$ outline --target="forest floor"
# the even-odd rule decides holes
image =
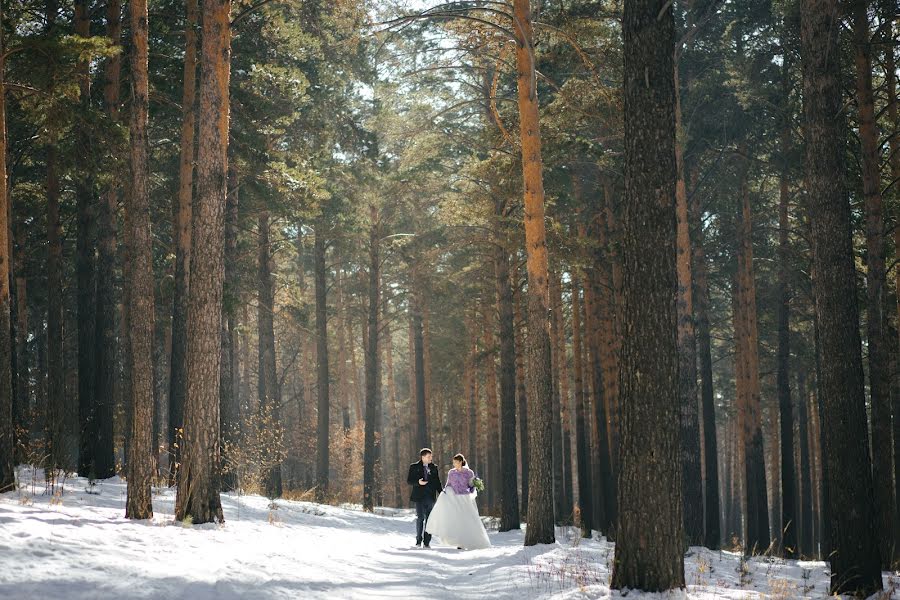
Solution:
[[[358,506],[335,507],[280,499],[272,510],[266,497],[223,495],[226,524],[188,527],[173,520],[174,491],[154,488],[154,520],[135,522],[124,519],[125,483],[117,478],[98,482],[91,494],[86,479],[68,479],[62,494],[44,495],[40,473],[32,486],[32,470],[21,469],[22,489],[0,495],[0,599],[68,599],[344,599],[539,599],[569,600],[610,597],[609,581],[614,545],[603,540],[579,540],[572,528],[559,528],[557,544],[525,548],[522,532],[490,533],[493,548],[466,552],[434,543],[431,550],[414,549],[413,511],[379,508],[374,515],[362,512]],[[686,559],[687,593],[666,594],[661,597],[698,599],[819,598],[827,596],[828,575],[825,563],[762,558],[745,561],[734,553],[692,548]],[[885,573],[886,599],[900,600],[900,575]],[[656,598],[660,595],[629,593],[628,598]]]

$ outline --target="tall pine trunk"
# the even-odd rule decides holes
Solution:
[[[564,483],[563,448],[561,409],[561,392],[560,388],[562,364],[565,360],[565,355],[560,352],[561,345],[560,341],[565,329],[561,327],[559,316],[562,303],[562,287],[559,273],[553,270],[550,274],[551,336],[552,380],[553,384],[552,405],[553,482],[555,515],[555,519],[558,524],[565,524],[571,512],[565,505],[566,497]]]
[[[621,239],[623,270],[623,331],[621,393],[623,412],[618,480],[619,512],[612,588],[658,591],[684,587],[683,547],[684,531],[679,453],[679,405],[677,347],[676,275],[675,152],[674,20],[671,4],[657,0],[626,0],[624,10],[625,195]]]
[[[520,508],[523,517],[527,514],[529,461],[528,422],[528,405],[525,378],[525,356],[524,347],[527,334],[522,309],[518,256],[513,254],[512,278],[513,296],[514,324],[516,335],[515,343],[516,357],[516,399],[518,422],[519,465],[521,485]]]
[[[721,524],[720,515],[721,507],[719,487],[719,456],[713,383],[709,310],[709,294],[708,269],[704,243],[704,234],[699,194],[694,193],[690,200],[690,215],[695,231],[693,239],[694,291],[696,324],[696,329],[703,425],[705,524],[705,546],[711,549],[718,549],[721,542]]]
[[[410,305],[411,311],[411,323],[413,347],[413,367],[415,400],[416,434],[418,444],[420,448],[429,447],[430,437],[427,416],[425,375],[424,346],[421,308],[419,302],[419,297],[415,288],[418,284],[415,275],[415,269],[413,269],[412,283],[413,287],[412,297]]]
[[[47,324],[47,388],[48,392],[46,418],[47,434],[47,452],[50,470],[66,467],[67,459],[65,453],[64,426],[66,413],[63,362],[63,318],[61,273],[62,263],[62,249],[60,215],[59,209],[60,197],[58,163],[56,144],[56,137],[51,131],[46,160],[46,181],[48,245],[47,275],[48,307]]]
[[[559,387],[559,412],[561,440],[560,444],[561,458],[561,489],[557,496],[557,501],[560,506],[558,510],[564,523],[571,524],[574,506],[573,493],[571,454],[570,401],[570,393],[567,346],[567,333],[565,313],[565,307],[562,296],[562,281],[557,280],[559,285],[554,301],[553,310],[558,333],[555,337],[556,343],[554,352],[558,359],[556,366],[556,375]]]
[[[572,320],[574,376],[576,465],[578,484],[578,503],[580,519],[581,537],[592,538],[593,520],[591,483],[592,472],[587,434],[584,380],[584,362],[582,336],[582,309],[580,280],[577,274],[573,276],[572,291]]]
[[[95,442],[94,468],[95,476],[100,479],[111,477],[115,472],[114,435],[114,410],[117,403],[117,372],[119,340],[116,330],[118,297],[116,284],[117,240],[117,215],[119,196],[119,185],[111,181],[98,205],[97,224],[98,228],[97,259],[97,301],[95,317],[95,382],[96,426],[97,438]],[[111,121],[119,121],[121,55],[117,53],[106,61],[104,69],[104,101],[105,109]],[[121,21],[121,3],[117,0],[110,0],[107,5],[106,32],[110,45],[121,47],[122,28]]]
[[[516,371],[516,360],[514,312],[513,294],[510,280],[509,253],[501,239],[496,240],[494,251],[494,266],[499,320],[500,384],[500,467],[501,471],[500,512],[500,531],[507,531],[520,528],[516,431],[516,405],[515,401]]]
[[[238,264],[238,219],[239,185],[238,174],[233,165],[229,165],[225,214],[224,243],[224,275],[222,333],[222,346],[220,372],[220,428],[222,463],[223,467],[231,461],[231,456],[227,453],[235,449],[241,438],[241,407],[239,395],[240,380],[239,376],[237,332],[237,306],[239,301],[240,287]],[[236,471],[232,468],[223,469],[221,487],[222,491],[235,490],[239,484]]]
[[[230,0],[202,0],[200,103],[196,201],[192,213],[192,241],[188,298],[187,395],[185,401],[182,462],[178,475],[179,482],[175,509],[176,519],[183,520],[189,516],[195,524],[224,520],[219,492],[221,464],[220,441],[220,380],[222,299],[224,278],[224,231],[227,188],[227,163],[229,115],[230,41]]]
[[[882,568],[889,569],[895,544],[894,531],[894,496],[891,482],[893,475],[891,416],[890,350],[885,312],[886,273],[884,239],[884,210],[881,189],[880,159],[881,155],[875,118],[870,31],[867,11],[869,3],[865,0],[853,0],[854,53],[856,70],[856,82],[863,192],[866,218],[866,248],[867,336],[871,414],[873,474],[875,485],[875,507]]]
[[[778,342],[776,358],[776,391],[778,399],[781,449],[781,531],[776,531],[779,541],[779,548],[786,558],[798,557],[797,516],[797,480],[795,472],[794,431],[793,409],[790,387],[790,334],[789,321],[790,309],[789,270],[790,248],[788,238],[789,228],[788,213],[789,191],[788,184],[789,180],[787,154],[789,147],[790,122],[782,122],[780,136],[782,171],[780,175],[777,298],[777,316]],[[784,99],[787,103],[787,94],[790,88],[788,78],[788,62],[783,69]]]
[[[197,66],[198,62],[197,51],[198,0],[186,0],[185,49],[183,76],[182,105],[178,193],[174,208],[175,270],[172,317],[172,342],[170,360],[169,397],[169,423],[167,438],[171,459],[170,477],[173,482],[177,474],[177,466],[180,461],[184,420],[184,409],[187,389],[186,370],[188,296],[190,273],[191,249],[191,231],[195,150]]]
[[[327,317],[326,243],[324,230],[325,224],[321,221],[316,224],[314,234],[315,308],[316,330],[317,392],[318,402],[316,472],[316,498],[321,502],[327,498],[329,481],[330,404]]]
[[[840,15],[837,0],[801,0],[801,42],[803,62],[803,118],[806,153],[805,157],[807,204],[813,253],[814,287],[821,353],[821,392],[824,456],[828,502],[828,524],[831,529],[831,592],[868,596],[882,589],[882,583],[867,429],[856,282],[851,239],[850,205],[845,184],[846,169],[845,164],[846,128],[842,102],[839,37]]]
[[[538,100],[531,12],[529,0],[514,0],[517,84],[524,191],[526,252],[528,277],[527,308],[528,336],[526,345],[527,365],[526,371],[529,421],[528,435],[530,459],[528,513],[525,545],[555,542],[553,494],[551,357],[548,324],[549,315],[548,266],[544,212],[544,197]]]
[[[737,202],[737,269],[735,277],[735,307],[737,358],[742,379],[740,413],[743,418],[743,426],[740,431],[743,441],[744,471],[744,487],[746,503],[746,536],[745,550],[749,555],[768,551],[770,543],[769,517],[761,418],[761,396],[759,374],[758,325],[756,302],[756,290],[753,263],[752,230],[748,181],[748,164],[742,166],[740,193]]]
[[[894,528],[895,526],[894,540],[900,540],[900,392],[893,394],[892,408],[893,420],[892,425],[895,495]],[[893,49],[893,45],[887,45],[885,63],[889,126],[896,132],[900,127],[900,107],[898,107],[896,65]],[[895,182],[900,181],[900,136],[894,134],[889,139],[891,180]],[[885,14],[889,17],[893,16],[894,4],[889,0],[883,0]],[[894,226],[894,240],[895,250],[900,247],[900,227]],[[900,563],[900,542],[894,544],[894,560]],[[895,291],[900,289],[900,269],[895,269]],[[887,27],[889,39],[894,40],[893,25]],[[897,301],[898,317],[900,317],[900,292],[897,292]],[[896,182],[893,187],[895,199],[898,195]]]
[[[376,206],[370,206],[369,266],[368,279],[367,332],[365,355],[365,393],[366,399],[365,410],[363,499],[363,510],[370,512],[374,510],[376,489],[376,467],[379,460],[379,448],[380,440],[376,439],[381,434],[378,429],[380,406],[381,387],[380,364],[378,349],[379,325],[378,313],[380,296],[380,239],[379,214]]]
[[[6,217],[9,213],[7,183],[7,166],[6,162],[7,150],[5,89],[5,58],[6,48],[3,37],[4,32],[0,30],[0,492],[9,491],[15,485],[14,436],[13,403],[11,373],[11,340],[9,272],[11,258],[8,254],[8,237],[9,224]],[[0,5],[0,22],[3,16],[3,9]]]
[[[258,216],[258,246],[257,269],[258,303],[257,321],[258,331],[258,378],[259,420],[260,436],[270,448],[281,445],[280,433],[281,421],[280,414],[281,392],[277,374],[274,326],[274,304],[273,263],[271,252],[269,211],[263,209]],[[270,498],[279,498],[282,494],[282,480],[280,464],[269,464],[264,477],[265,494]]]
[[[592,413],[589,417],[592,425],[591,461],[597,471],[592,479],[593,513],[596,528],[612,539],[616,523],[615,512],[615,485],[610,453],[609,432],[609,422],[606,402],[604,396],[605,383],[601,355],[603,351],[600,332],[602,316],[605,309],[600,307],[604,300],[602,292],[603,284],[606,280],[598,277],[605,268],[600,253],[593,256],[594,264],[588,271],[584,293],[586,347],[588,356],[587,384],[590,384]]]
[[[677,311],[678,325],[677,336],[679,367],[679,381],[678,386],[681,409],[681,446],[682,484],[684,505],[685,535],[689,546],[699,546],[704,544],[704,514],[698,405],[696,340],[694,314],[692,248],[689,221],[689,211],[684,169],[683,148],[683,135],[679,82],[679,70],[676,63],[674,73],[676,92],[675,123],[677,133],[675,150],[676,162],[676,228]]]
[[[806,372],[801,370],[797,374],[797,411],[799,458],[799,473],[797,478],[799,497],[799,514],[797,520],[799,528],[797,556],[810,557],[814,556],[813,545],[813,494],[811,470],[809,436],[808,396],[806,378]]]
[[[131,60],[132,86],[132,103],[130,129],[131,157],[131,187],[127,196],[126,225],[129,241],[128,311],[131,316],[128,331],[131,361],[131,413],[130,450],[127,463],[127,489],[126,518],[139,519],[152,519],[151,488],[154,465],[152,435],[154,399],[153,372],[154,293],[152,261],[152,240],[150,216],[148,142],[149,89],[148,80],[148,14],[146,0],[135,0],[130,3],[132,45]],[[212,332],[217,336],[219,328],[217,322]]]
[[[88,128],[83,122],[76,127],[76,135],[81,151],[76,154],[75,192],[77,208],[76,263],[78,360],[79,450],[78,470],[84,476],[96,476],[95,466],[98,436],[98,408],[95,396],[96,376],[95,372],[96,298],[96,260],[95,255],[96,233],[96,199],[94,193],[94,179],[89,162],[92,145]],[[91,110],[90,89],[91,77],[87,60],[80,60],[76,67],[79,86],[80,108],[86,112]],[[74,7],[74,26],[76,35],[82,38],[90,38],[90,8],[87,0],[76,0]]]

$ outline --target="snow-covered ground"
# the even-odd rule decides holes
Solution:
[[[556,545],[524,548],[522,532],[491,533],[492,549],[467,552],[435,544],[431,550],[414,549],[413,512],[385,509],[369,515],[354,507],[336,507],[280,500],[272,511],[266,498],[254,496],[223,495],[226,524],[185,527],[173,519],[174,492],[154,489],[155,518],[147,523],[124,520],[125,484],[117,478],[99,482],[95,494],[87,493],[85,479],[71,479],[60,497],[42,496],[42,485],[0,495],[0,599],[81,599],[344,599],[541,599],[569,600],[610,597],[608,585],[614,546],[604,541],[578,540],[573,531],[560,528]],[[746,562],[735,554],[696,548],[686,557],[687,597],[692,599],[817,598],[827,596],[828,575],[825,563],[756,559]],[[886,598],[900,600],[900,575],[885,573]],[[31,472],[22,470],[22,481],[31,481]],[[653,595],[630,593],[629,598],[648,598]]]

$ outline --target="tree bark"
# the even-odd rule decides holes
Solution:
[[[315,227],[314,255],[316,319],[318,421],[316,471],[316,493],[318,501],[322,502],[327,498],[329,481],[330,400],[327,319],[326,241],[323,222],[318,222]]]
[[[810,457],[808,404],[809,400],[806,382],[806,372],[801,370],[797,374],[797,386],[798,398],[796,403],[798,415],[799,475],[797,479],[799,484],[799,518],[798,555],[802,557],[810,557],[814,556],[813,547],[813,494]]]
[[[592,439],[592,463],[598,472],[592,477],[594,508],[593,514],[595,527],[612,540],[616,523],[616,510],[615,503],[616,485],[613,473],[609,439],[609,422],[606,400],[604,396],[605,385],[602,355],[604,351],[600,332],[603,315],[607,308],[600,308],[603,301],[602,286],[608,280],[597,277],[606,268],[601,259],[602,254],[593,256],[594,264],[587,274],[587,285],[584,291],[585,326],[586,345],[588,357],[588,370],[593,412],[590,416],[593,434]],[[601,226],[595,221],[595,226]]]
[[[180,462],[184,421],[184,410],[187,386],[186,371],[188,294],[190,277],[191,245],[191,233],[197,99],[197,48],[198,0],[186,0],[185,50],[183,76],[182,105],[178,193],[174,208],[175,270],[172,319],[172,348],[170,358],[169,404],[169,423],[167,439],[171,456],[170,480],[174,482],[177,475],[177,466]]]
[[[389,288],[382,283],[383,287],[382,314],[382,322],[384,327],[383,336],[383,352],[387,377],[388,399],[393,430],[391,465],[394,473],[391,479],[393,483],[393,495],[396,507],[401,507],[406,504],[402,495],[402,480],[401,473],[403,466],[400,455],[402,442],[405,438],[404,432],[397,404],[397,392],[395,380],[393,361],[393,332],[390,325],[391,321],[389,310],[390,301]],[[454,421],[459,426],[458,419]]]
[[[589,441],[587,437],[584,380],[584,362],[582,338],[582,318],[581,287],[579,276],[574,273],[572,285],[572,321],[573,343],[574,381],[575,409],[575,435],[578,488],[578,503],[580,519],[581,538],[592,538],[593,520],[591,477],[592,470],[590,462]]]
[[[483,336],[486,353],[483,359],[485,389],[486,421],[485,433],[486,441],[485,448],[486,454],[480,469],[487,479],[493,481],[500,481],[499,472],[500,468],[499,411],[499,400],[497,388],[497,366],[495,358],[495,349],[497,345],[494,340],[496,328],[494,324],[495,308],[494,303],[488,300],[489,296],[486,296],[484,309],[486,317],[483,321],[484,329]],[[490,514],[496,514],[499,497],[495,492],[497,486],[491,486],[485,490],[486,506]]]
[[[735,293],[736,301],[735,320],[740,323],[736,330],[736,343],[739,347],[736,357],[739,361],[744,384],[741,389],[741,408],[740,413],[743,417],[742,438],[744,442],[744,487],[746,498],[747,534],[744,552],[751,554],[766,552],[771,543],[761,418],[761,397],[759,376],[758,325],[756,302],[756,290],[753,263],[752,230],[748,182],[748,165],[745,158],[740,158],[744,163],[742,167],[741,183],[737,206],[736,236],[738,249]]]
[[[237,170],[229,164],[225,214],[224,243],[224,276],[221,361],[220,370],[220,426],[222,465],[227,465],[231,458],[227,453],[241,441],[241,417],[237,352],[237,306],[239,301],[240,287],[238,264],[238,217],[239,187]],[[237,489],[239,483],[234,469],[228,469],[223,472],[221,490],[226,491]]]
[[[381,381],[380,372],[380,363],[378,350],[379,324],[378,314],[380,297],[380,238],[379,215],[377,207],[373,203],[370,207],[370,218],[368,290],[367,323],[368,336],[365,357],[365,379],[366,401],[364,449],[363,510],[370,512],[374,511],[376,487],[376,464],[379,458],[378,439],[380,432],[377,427],[379,419],[377,415],[381,411],[380,394]]]
[[[93,175],[90,171],[89,158],[92,144],[86,124],[80,123],[76,128],[76,135],[80,149],[75,155],[76,163],[75,192],[77,208],[76,264],[78,363],[79,447],[78,471],[84,476],[94,477],[98,435],[97,406],[95,395],[95,356],[94,352],[96,328],[96,262],[95,255],[96,233],[96,204]],[[74,27],[76,35],[83,38],[90,38],[90,8],[87,0],[76,0],[74,4]],[[82,60],[75,66],[78,79],[81,110],[91,111],[90,90],[90,74],[88,61]]]
[[[789,159],[791,128],[789,101],[791,87],[790,76],[790,53],[786,51],[782,74],[782,98],[785,105],[780,126],[779,138],[781,165],[779,199],[778,272],[777,285],[777,313],[778,343],[776,355],[776,392],[778,397],[781,451],[781,528],[775,531],[779,541],[779,549],[785,558],[797,558],[799,549],[797,531],[799,523],[795,512],[798,505],[797,482],[795,467],[793,407],[790,386],[790,304],[789,273],[790,246],[789,241]]]
[[[425,384],[422,315],[415,291],[413,291],[411,306],[411,321],[413,337],[414,363],[413,369],[416,407],[415,411],[417,422],[417,438],[420,448],[428,447],[430,438],[427,418],[426,393]],[[417,285],[414,276],[413,287]]]
[[[562,296],[560,276],[558,272],[552,271],[550,275],[551,333],[551,355],[553,391],[552,396],[552,419],[553,483],[555,514],[556,524],[566,524],[572,509],[567,510],[565,505],[566,497],[564,485],[563,446],[562,430],[560,381],[561,365],[565,360],[564,355],[560,355],[561,340],[564,330],[560,325],[559,313],[562,305]]]
[[[529,473],[528,524],[525,539],[526,546],[555,541],[552,466],[552,398],[550,340],[548,328],[549,311],[548,266],[544,212],[544,200],[537,86],[530,4],[529,0],[514,0],[516,48],[516,65],[522,162],[524,186],[526,257],[528,276],[527,308],[528,336],[526,344],[527,368],[526,372],[529,421],[529,458],[532,464]]]
[[[15,462],[13,398],[10,349],[12,348],[10,314],[10,295],[9,282],[10,262],[8,236],[9,224],[7,218],[9,211],[9,197],[7,187],[7,144],[6,121],[5,88],[4,84],[6,47],[2,31],[0,31],[0,492],[7,492],[15,487]],[[3,9],[0,5],[0,22],[3,16]]]
[[[896,133],[900,128],[900,108],[898,108],[896,66],[893,45],[889,44],[886,48],[885,64],[889,125],[896,134],[889,136],[890,164],[891,181],[893,182],[894,197],[898,196],[900,177],[900,137]],[[900,540],[900,393],[893,394],[892,407],[893,420],[892,425],[895,495],[894,525],[895,529],[894,540]],[[884,0],[883,4],[888,24],[896,9],[891,0]],[[895,250],[900,247],[900,227],[894,226],[894,240]],[[895,543],[893,560],[900,562],[900,543]],[[900,269],[895,269],[895,291],[900,289]],[[893,25],[887,27],[889,39],[894,40]],[[897,293],[897,303],[898,317],[900,317],[900,293]]]
[[[562,296],[562,282],[559,280],[559,289],[554,302],[554,317],[557,323],[557,333],[555,350],[558,361],[556,368],[559,385],[559,400],[561,443],[562,490],[558,496],[560,507],[559,512],[565,524],[571,524],[574,506],[573,493],[571,454],[570,395],[565,308]]]
[[[66,467],[64,427],[66,413],[63,362],[63,318],[61,273],[62,257],[61,229],[59,207],[60,197],[58,163],[56,146],[57,142],[55,133],[51,131],[49,142],[46,152],[46,179],[48,246],[47,275],[48,312],[47,319],[47,381],[48,396],[46,417],[47,433],[47,454],[50,470]]]
[[[15,284],[15,363],[16,367],[14,375],[16,383],[13,393],[14,401],[12,419],[15,465],[25,460],[25,448],[29,446],[30,430],[33,424],[34,411],[31,402],[31,362],[28,350],[29,325],[27,291],[28,287],[25,266],[27,253],[26,246],[26,230],[25,215],[10,216],[14,223],[15,248],[10,266],[13,272]],[[3,62],[0,58],[0,96],[3,96],[2,79]],[[0,123],[0,138],[5,134],[5,124]],[[2,53],[2,34],[0,34],[0,53]],[[0,108],[3,112],[1,116],[5,117],[5,105]],[[0,98],[0,102],[5,102],[5,98]]]
[[[519,460],[521,485],[521,496],[520,509],[523,517],[527,514],[529,458],[528,447],[528,406],[525,379],[525,367],[524,348],[526,336],[525,323],[522,314],[521,291],[519,273],[518,258],[513,256],[512,280],[513,292],[514,322],[516,326],[516,396],[518,423]]]
[[[885,298],[886,276],[884,238],[884,210],[881,190],[880,153],[878,134],[876,126],[872,74],[870,31],[867,11],[869,3],[865,0],[854,0],[853,8],[854,49],[863,192],[866,218],[866,248],[867,336],[871,414],[873,474],[875,485],[876,530],[880,544],[881,567],[889,570],[896,541],[894,537],[894,497],[891,482],[893,475],[891,412],[890,353],[885,313]]]
[[[695,302],[696,331],[701,383],[700,389],[703,419],[703,435],[705,498],[705,546],[711,549],[718,549],[721,542],[721,526],[720,515],[721,507],[719,491],[719,456],[717,434],[715,402],[713,383],[709,310],[709,294],[708,269],[704,243],[704,235],[699,195],[695,191],[690,200],[691,219],[695,228],[693,251],[693,259],[695,290],[694,294]]]
[[[845,184],[845,157],[846,127],[842,104],[839,37],[840,12],[836,0],[802,0],[801,5],[801,42],[803,62],[803,99],[807,203],[813,252],[814,286],[821,352],[821,389],[824,455],[831,535],[831,592],[868,596],[882,589],[882,581],[869,455],[858,310],[851,238],[850,206]]]
[[[511,287],[508,251],[499,238],[494,249],[494,267],[499,321],[500,385],[500,466],[501,470],[500,513],[500,524],[498,529],[502,532],[520,528],[516,431],[516,404],[515,400],[516,374],[516,355],[513,292]]]
[[[131,401],[132,413],[130,439],[130,450],[127,463],[127,486],[126,519],[152,519],[151,488],[154,462],[152,436],[154,397],[153,372],[154,299],[149,187],[148,136],[149,91],[148,82],[148,14],[146,0],[133,0],[130,5],[132,40],[131,64],[132,82],[132,104],[130,130],[131,152],[131,189],[127,196],[126,223],[129,240],[129,278],[128,309],[131,316],[128,332],[128,341],[131,352]],[[217,322],[213,331],[217,336],[219,327]]]
[[[671,4],[655,0],[627,0],[624,7],[625,191],[621,242],[623,266],[623,331],[621,393],[623,406],[618,494],[619,514],[611,588],[659,591],[685,587],[683,560],[684,529],[680,470],[678,417],[680,413],[678,389],[676,286],[677,279],[674,249],[676,245],[675,185],[676,175],[675,145],[674,22]]]
[[[229,118],[230,38],[230,0],[202,0],[200,103],[197,166],[197,193],[192,217],[192,234],[188,299],[187,393],[184,410],[183,448],[175,510],[176,520],[183,520],[189,516],[195,524],[224,520],[219,492],[221,463],[220,442],[220,380],[222,299],[224,276],[224,228],[227,197],[227,163]]]
[[[274,287],[272,277],[273,266],[271,253],[269,212],[263,209],[258,216],[258,258],[257,262],[258,304],[257,324],[258,328],[258,388],[260,427],[266,430],[262,436],[272,446],[281,446],[280,432],[276,430],[281,424],[280,410],[281,400],[281,391],[277,374],[274,322]],[[279,498],[282,494],[281,464],[269,465],[264,478],[265,492],[268,498]]]
[[[681,456],[685,530],[687,545],[699,546],[704,544],[704,515],[697,385],[697,360],[693,292],[692,242],[690,234],[688,200],[685,179],[683,154],[684,134],[682,122],[679,81],[679,69],[677,63],[673,72],[676,92],[675,118],[676,136],[675,154],[676,160],[676,233],[677,309],[678,326],[677,335],[679,374],[678,388],[681,407]]]
[[[111,182],[98,205],[97,284],[97,301],[95,319],[95,382],[96,426],[97,438],[95,443],[94,470],[96,478],[104,479],[115,475],[114,424],[114,410],[117,403],[118,391],[117,373],[119,338],[116,333],[118,297],[116,284],[117,240],[117,216],[119,197],[119,185]],[[104,72],[104,102],[106,111],[111,121],[119,121],[121,54],[117,53],[106,61]],[[112,46],[121,46],[122,31],[121,18],[121,3],[117,0],[110,0],[107,5],[106,21],[107,35]]]

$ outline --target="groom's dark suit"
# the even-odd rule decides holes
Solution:
[[[427,520],[435,503],[437,495],[442,491],[443,487],[437,467],[433,464],[425,465],[421,460],[410,465],[407,480],[408,484],[412,486],[410,500],[415,503],[417,516],[416,525],[416,544],[424,542],[425,546],[429,546],[432,536],[425,531]],[[420,478],[426,480],[427,484],[422,486],[419,482]]]

